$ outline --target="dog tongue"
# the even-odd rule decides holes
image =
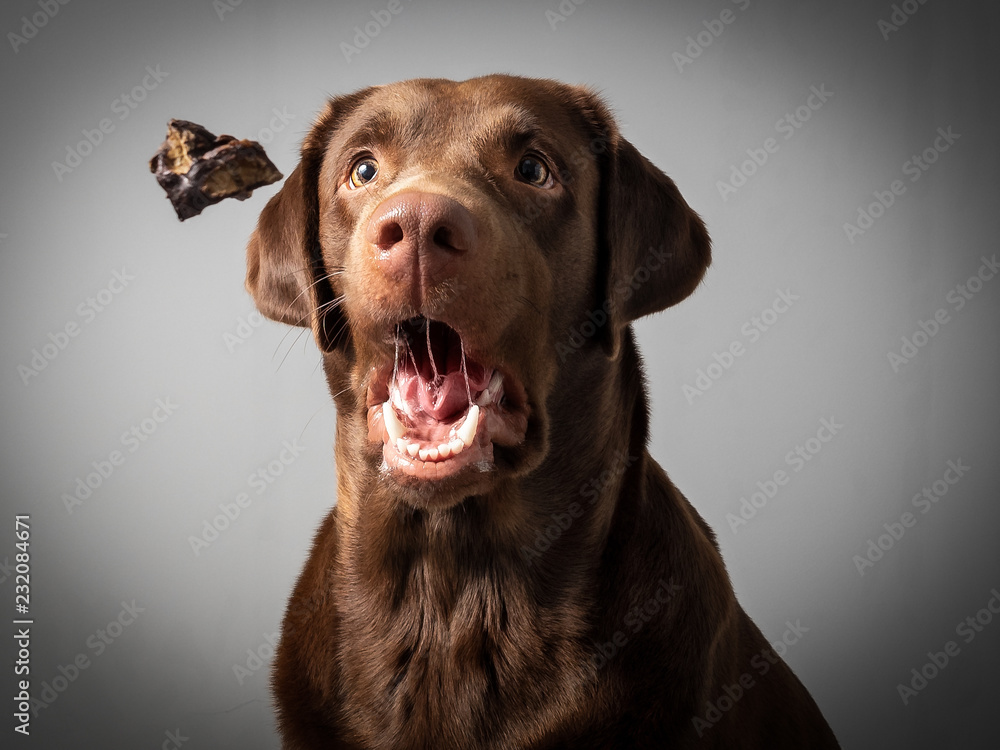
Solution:
[[[443,421],[465,410],[469,404],[469,393],[466,386],[466,380],[463,372],[450,372],[446,374],[439,374],[437,381],[429,381],[418,375],[401,378],[399,384],[400,394],[412,417],[417,412],[422,412],[438,421]]]
[[[404,409],[413,421],[442,422],[463,413],[487,386],[491,376],[482,365],[465,357],[463,345],[459,334],[445,324],[433,321],[423,321],[421,325],[407,323],[407,335],[401,338],[397,346],[396,383]]]

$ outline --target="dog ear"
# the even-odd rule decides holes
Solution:
[[[247,271],[245,284],[261,313],[274,320],[296,326],[311,327],[321,350],[328,351],[335,346],[337,337],[344,329],[340,311],[334,303],[335,297],[329,273],[325,266],[319,239],[319,177],[325,151],[334,132],[345,117],[367,96],[368,89],[353,94],[329,100],[325,110],[318,118],[302,145],[300,162],[262,211],[247,246]]]
[[[594,129],[591,150],[596,152],[601,163],[598,269],[604,308],[609,317],[602,333],[605,349],[612,358],[618,356],[624,327],[632,321],[676,304],[694,291],[710,264],[710,238],[702,220],[688,205],[671,179],[639,153],[637,149],[620,135],[606,107],[592,95],[589,108],[589,118]]]
[[[300,164],[291,173],[278,193],[271,198],[261,213],[256,227],[247,245],[247,271],[245,284],[261,313],[274,320],[295,326],[311,326],[316,303],[315,294],[309,291],[315,282],[305,245],[306,201],[302,175],[303,169]]]
[[[610,255],[610,267],[608,297],[620,325],[674,305],[692,293],[702,278],[710,263],[710,238],[702,220],[688,205],[672,180],[640,154],[632,144],[619,137],[610,153],[606,183],[607,195],[606,240]]]

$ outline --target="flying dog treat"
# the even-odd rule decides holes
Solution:
[[[201,213],[204,208],[230,197],[243,200],[251,196],[253,190],[281,179],[282,175],[268,158],[259,142],[238,139],[228,135],[216,136],[198,124],[183,120],[171,119],[168,124],[167,137],[149,163],[150,168],[165,191],[181,221]]]

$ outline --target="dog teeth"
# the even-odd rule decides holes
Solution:
[[[390,401],[401,413],[406,411],[402,396],[397,386],[392,386],[390,393]]]
[[[456,437],[450,443],[442,443],[437,446],[429,446],[421,447],[417,442],[410,442],[403,438],[398,439],[395,444],[398,451],[401,455],[406,455],[424,461],[432,461],[444,460],[455,456],[468,446],[461,439]]]
[[[387,400],[382,407],[383,417],[386,428],[391,441],[396,442],[402,437],[405,431],[404,425],[400,421],[396,415],[391,403]]]
[[[468,413],[462,425],[458,430],[457,437],[463,442],[465,446],[470,446],[473,444],[478,427],[480,412],[479,406],[474,404],[470,408]]]
[[[487,387],[476,401],[477,406],[484,407],[492,403],[496,397],[502,385],[502,375],[498,370],[494,370],[492,377]]]
[[[462,423],[454,429],[452,440],[433,446],[421,446],[419,442],[408,440],[404,435],[406,428],[397,415],[390,402],[385,402],[382,406],[383,418],[390,444],[394,445],[399,454],[424,461],[434,461],[443,460],[453,457],[474,443],[480,421],[481,411],[478,405],[472,405]]]
[[[503,379],[501,374],[498,370],[494,370],[494,372],[492,376],[489,384],[487,390],[494,394],[499,390],[501,384]]]

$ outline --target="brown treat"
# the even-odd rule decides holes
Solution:
[[[238,140],[228,135],[216,136],[200,125],[188,121],[173,119],[168,122],[167,137],[149,163],[150,168],[165,191],[181,221],[201,213],[204,208],[229,197],[244,200],[250,196],[253,190],[281,179],[282,175],[268,158],[260,144],[249,140]]]

